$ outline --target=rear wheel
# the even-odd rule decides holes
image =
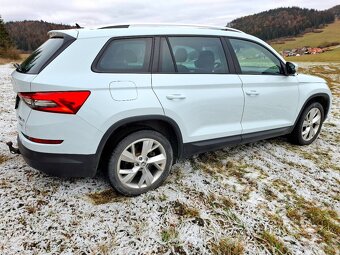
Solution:
[[[143,130],[134,133],[124,138],[113,151],[108,164],[108,174],[111,185],[121,194],[129,196],[135,196],[156,188],[162,184],[169,174],[173,159],[173,152],[169,141],[161,134],[155,131],[147,130]]]
[[[306,107],[296,125],[293,131],[290,136],[291,141],[296,144],[301,145],[307,145],[312,143],[318,136],[321,130],[321,127],[324,120],[324,110],[321,104],[317,102],[315,102]]]

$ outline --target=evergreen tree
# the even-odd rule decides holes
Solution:
[[[309,9],[296,7],[290,7],[286,8],[279,8],[266,11],[260,13],[239,18],[234,20],[227,25],[241,30],[245,32],[259,37],[264,40],[269,40],[288,36],[294,36],[303,33],[307,30],[311,31],[314,29],[322,28],[326,24],[334,22],[335,17],[334,13],[337,11],[337,7],[324,11],[318,11],[313,9]]]
[[[5,27],[3,20],[0,15],[0,49],[1,51],[5,51],[9,49],[12,45],[9,35]]]
[[[10,38],[9,34],[6,29],[5,25],[1,17],[0,15],[0,57],[9,59],[16,60],[21,59],[17,50],[14,46],[11,39]]]

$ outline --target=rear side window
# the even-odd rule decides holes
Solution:
[[[94,71],[100,72],[117,73],[132,73],[136,72],[139,73],[148,72],[150,64],[150,60],[152,43],[152,38],[132,38],[130,39],[115,39],[110,42],[105,48],[103,52],[99,58],[96,62],[94,66]]]
[[[47,64],[51,62],[56,55],[61,52],[60,50],[68,46],[70,41],[65,42],[64,38],[50,38],[37,49],[18,67],[17,71],[24,73],[31,74],[38,74]],[[67,43],[67,46],[65,47],[65,43]]]
[[[169,37],[170,46],[173,54],[178,74],[179,73],[199,73],[203,74],[214,73],[218,74],[219,73],[229,73],[227,62],[225,54],[220,38],[210,37],[198,37]]]

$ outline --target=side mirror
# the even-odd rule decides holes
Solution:
[[[292,75],[296,73],[298,68],[298,65],[294,63],[290,62],[286,62],[286,67],[287,75]]]

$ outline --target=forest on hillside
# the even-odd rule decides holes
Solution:
[[[264,40],[270,40],[284,37],[295,36],[311,30],[321,28],[325,25],[334,22],[336,14],[338,10],[334,6],[334,10],[318,11],[318,10],[295,7],[290,7],[286,8],[279,8],[266,11],[260,13],[239,18],[234,20],[227,25],[258,37]]]
[[[333,13],[333,14],[339,18],[340,18],[340,5],[337,5],[333,7],[328,10]]]
[[[27,20],[23,21],[8,22],[4,24],[12,41],[18,49],[25,51],[32,51],[39,47],[42,43],[48,39],[47,32],[51,30],[64,29],[68,29],[73,27],[68,25],[58,24],[51,23],[43,21],[29,21]]]
[[[321,28],[325,25],[334,22],[336,17],[340,18],[340,4],[324,11],[295,7],[273,9],[256,14],[243,17],[234,20],[228,24],[228,26],[239,29],[247,33],[257,36],[264,40],[271,40],[283,37],[296,36],[312,30]],[[20,21],[13,21],[4,23],[0,15],[0,54],[3,54],[5,46],[7,53],[11,52],[15,55],[14,47],[22,51],[30,52],[39,47],[42,43],[48,39],[47,32],[51,30],[60,29],[69,29],[74,27],[68,25],[51,23],[44,21],[32,21],[28,20]]]

